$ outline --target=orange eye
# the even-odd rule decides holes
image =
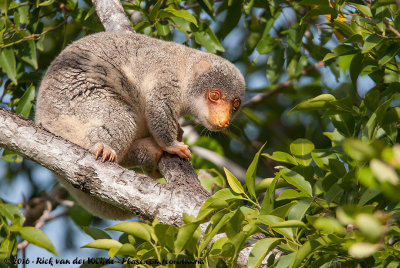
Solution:
[[[234,99],[233,104],[233,109],[234,111],[238,110],[239,107],[241,103],[239,99]]]
[[[214,102],[218,101],[221,97],[221,95],[220,91],[216,90],[210,90],[208,93],[208,98],[209,100]]]

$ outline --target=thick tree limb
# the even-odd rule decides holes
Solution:
[[[149,219],[156,217],[162,222],[170,224],[179,225],[183,224],[182,213],[186,213],[196,216],[203,202],[210,196],[198,183],[196,174],[189,162],[173,155],[164,155],[160,161],[159,168],[169,183],[161,184],[145,176],[141,176],[114,163],[103,163],[99,160],[95,160],[92,154],[80,147],[37,126],[31,121],[0,108],[0,146],[18,153],[24,157],[33,160],[66,179],[75,187],[96,197]]]
[[[97,13],[106,31],[114,31],[131,32],[135,32],[129,20],[125,14],[124,10],[119,0],[92,0],[95,7]]]

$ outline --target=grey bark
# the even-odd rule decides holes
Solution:
[[[70,142],[59,137],[36,125],[31,121],[0,108],[0,146],[18,153],[24,157],[40,164],[67,180],[75,187],[113,204],[129,210],[144,218],[151,219],[156,217],[162,222],[179,226],[183,223],[182,214],[186,213],[196,216],[201,206],[209,195],[198,182],[196,174],[188,161],[172,155],[164,155],[160,161],[159,168],[169,183],[161,184],[145,176],[141,176],[114,163],[103,163],[99,160],[95,160],[93,155],[84,149]]]
[[[124,10],[119,0],[92,0],[96,10],[96,12],[100,19],[106,31],[116,31],[135,32],[129,20],[125,14]]]

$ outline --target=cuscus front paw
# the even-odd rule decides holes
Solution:
[[[171,154],[176,154],[182,158],[188,158],[191,160],[192,158],[191,153],[188,146],[182,142],[178,142],[174,145],[170,146],[162,147],[162,150],[167,152]]]
[[[116,152],[109,146],[102,143],[98,143],[94,145],[93,150],[93,151],[95,155],[95,159],[98,159],[100,156],[102,161],[103,162],[107,161],[114,162],[115,162],[117,158]]]

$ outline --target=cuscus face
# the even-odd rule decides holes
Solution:
[[[191,89],[193,98],[193,105],[192,110],[196,110],[194,114],[205,127],[211,130],[216,131],[224,129],[228,127],[233,117],[239,109],[242,102],[245,89],[245,84],[243,76],[235,66],[229,62],[219,57],[216,59],[211,59],[208,61],[201,60],[197,65],[198,69],[201,69],[201,73],[196,80]]]
[[[240,96],[229,96],[220,89],[218,88],[212,88],[207,91],[206,96],[206,100],[208,108],[208,115],[207,119],[208,125],[207,127],[211,130],[220,130],[225,128],[229,126],[231,119],[235,112],[239,109],[241,102]]]

